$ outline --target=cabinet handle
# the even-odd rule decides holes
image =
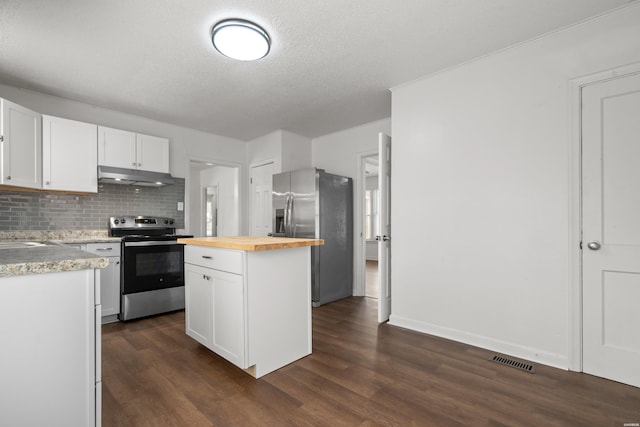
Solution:
[[[138,163],[138,166],[141,167],[142,167],[142,163]]]
[[[46,185],[50,185],[50,181],[46,181],[45,184]]]
[[[136,162],[133,162],[132,165],[133,166],[135,167],[137,164]]]
[[[113,248],[109,247],[105,248],[96,248],[96,251],[109,251],[113,250]]]
[[[7,180],[11,180],[11,176],[9,176],[11,175],[7,176]]]
[[[207,280],[211,280],[211,277],[206,275],[203,275],[203,279]]]
[[[202,258],[207,259],[214,259],[210,256],[204,256],[203,254]]]

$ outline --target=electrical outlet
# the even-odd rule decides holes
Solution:
[[[178,202],[177,205],[177,210],[179,211],[183,211],[184,209],[184,203],[182,202]]]

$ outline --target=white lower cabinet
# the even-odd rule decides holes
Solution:
[[[26,426],[75,426],[80,427],[100,425],[99,415],[101,406],[100,394],[101,334],[100,326],[95,320],[100,318],[99,289],[99,277],[94,269],[7,277],[0,278],[0,335],[2,339],[2,349],[0,353],[0,425],[16,427]]]
[[[245,344],[246,337],[243,280],[243,276],[222,271],[190,264],[185,264],[185,285],[186,331],[188,335],[226,359],[243,369],[247,367]]]
[[[211,349],[213,324],[213,287],[211,282],[207,279],[207,275],[211,274],[209,269],[189,264],[185,264],[184,275],[185,273],[185,311],[186,333],[194,339],[209,348]]]
[[[100,270],[101,292],[100,292],[102,320],[103,324],[117,321],[120,310],[120,281],[121,251],[119,242],[110,242],[106,243],[73,244],[69,246],[75,246],[79,249],[107,258],[110,261],[108,266]]]

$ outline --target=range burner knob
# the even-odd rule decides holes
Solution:
[[[169,224],[169,220],[164,220],[164,224],[166,225]]]
[[[126,219],[124,218],[122,218],[121,221],[122,224],[126,223]]]
[[[115,219],[114,221],[114,225],[115,223],[116,225],[120,223],[119,219]]]
[[[174,220],[170,220],[169,223],[169,224],[173,225],[174,224]]]

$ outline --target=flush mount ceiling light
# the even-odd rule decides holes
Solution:
[[[238,19],[229,19],[218,22],[213,28],[211,34],[213,46],[222,54],[228,57],[239,60],[246,61],[256,60],[265,57],[270,49],[270,39],[267,33],[259,26],[249,21]]]

